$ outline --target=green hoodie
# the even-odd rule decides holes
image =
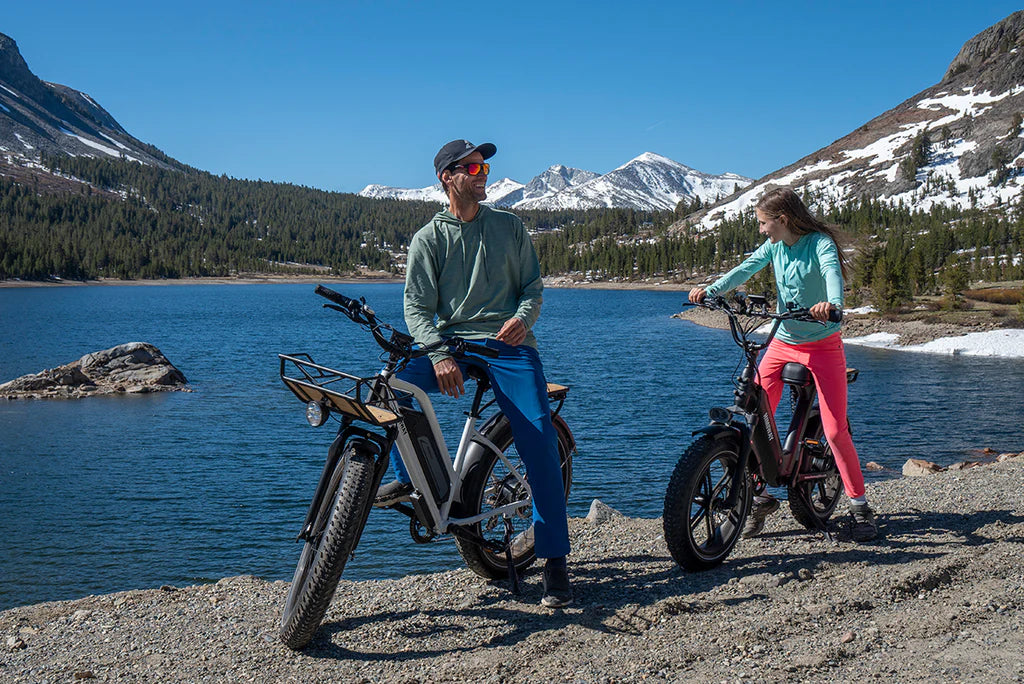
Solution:
[[[494,338],[505,322],[514,316],[522,320],[528,331],[524,344],[537,347],[532,328],[539,316],[543,287],[538,259],[528,234],[519,218],[512,214],[482,205],[472,221],[462,222],[446,210],[437,213],[430,222],[414,235],[408,251],[404,300],[404,315],[410,333],[419,344],[426,345],[439,341],[443,335],[456,335],[471,339]],[[433,354],[434,363],[443,358],[444,354]]]

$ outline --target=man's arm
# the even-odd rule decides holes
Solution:
[[[404,301],[404,314],[407,326],[415,341],[422,345],[434,344],[442,339],[434,322],[438,305],[438,293],[437,282],[439,276],[435,248],[429,241],[418,232],[410,243],[407,261]],[[450,356],[442,351],[430,354],[439,388],[442,393],[457,398],[465,392],[463,376],[458,366]]]
[[[520,280],[522,287],[518,302],[518,306],[515,318],[521,320],[527,330],[532,329],[539,317],[542,303],[543,284],[539,262],[537,255],[529,235],[520,222],[519,227],[521,240],[520,247]]]
[[[437,268],[434,248],[421,234],[417,233],[410,243],[407,260],[406,279],[404,294],[404,317],[410,333],[416,342],[425,346],[439,342],[442,338],[434,322],[438,305]],[[430,355],[434,363],[447,356],[442,354]]]

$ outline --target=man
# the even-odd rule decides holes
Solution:
[[[513,214],[484,206],[489,166],[485,161],[497,152],[490,142],[478,146],[464,140],[454,140],[443,146],[434,158],[435,171],[450,204],[414,235],[409,247],[404,302],[405,321],[416,342],[425,345],[439,341],[444,334],[479,340],[499,351],[499,357],[487,359],[488,373],[499,406],[510,420],[515,445],[525,464],[532,490],[535,550],[538,558],[545,558],[543,604],[552,608],[568,605],[573,599],[566,565],[569,543],[556,431],[551,422],[544,375],[531,328],[539,316],[543,289],[538,258],[522,222]],[[465,393],[463,367],[448,355],[439,353],[413,360],[398,377],[429,391],[438,391],[456,398]],[[381,487],[374,502],[379,507],[406,501],[414,490],[396,449],[392,453],[397,479]]]

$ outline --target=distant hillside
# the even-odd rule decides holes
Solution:
[[[935,206],[1000,209],[1020,201],[1024,183],[1024,11],[1019,11],[967,41],[937,84],[913,96],[826,147],[764,177],[702,214],[699,225],[708,229],[750,207],[768,187],[784,185],[812,192],[825,207],[864,197],[927,211]]]
[[[12,38],[0,33],[0,161],[0,174],[4,173],[2,161],[13,168],[37,165],[43,155],[89,156],[128,160],[168,168],[185,168],[180,164],[154,147],[138,140],[126,132],[113,117],[88,95],[67,86],[42,81],[31,72]]]

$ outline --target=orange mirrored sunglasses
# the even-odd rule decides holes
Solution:
[[[452,169],[460,168],[465,169],[466,173],[471,176],[475,176],[481,173],[488,176],[490,169],[489,163],[470,163],[468,164],[462,164],[453,166]]]

